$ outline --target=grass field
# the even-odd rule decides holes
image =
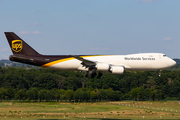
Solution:
[[[29,103],[7,102],[1,102],[0,105],[0,119],[32,119],[86,119],[95,119],[93,118],[100,119],[180,119],[180,102],[176,101],[156,102],[152,102],[148,101],[144,102],[130,101],[121,101],[117,102],[108,102],[86,103],[58,103],[54,102],[50,103]]]

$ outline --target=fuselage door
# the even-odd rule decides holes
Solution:
[[[163,55],[159,55],[160,60],[162,56]]]

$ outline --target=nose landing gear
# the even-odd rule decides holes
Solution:
[[[161,71],[163,70],[159,70],[158,72],[158,76],[161,77]]]

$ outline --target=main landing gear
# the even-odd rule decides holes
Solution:
[[[94,78],[97,74],[96,73],[96,69],[93,69],[89,71],[88,70],[87,77],[92,78]]]
[[[89,71],[88,72],[86,75],[86,77],[91,78],[93,78],[97,75],[96,70],[97,69],[93,69]],[[103,72],[98,72],[98,74],[97,78],[100,79],[103,74],[101,73]]]

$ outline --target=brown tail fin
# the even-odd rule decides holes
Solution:
[[[13,32],[5,32],[6,37],[9,43],[11,49],[14,55],[18,55],[16,54],[23,55],[41,55],[30,46],[25,42],[18,36]]]

